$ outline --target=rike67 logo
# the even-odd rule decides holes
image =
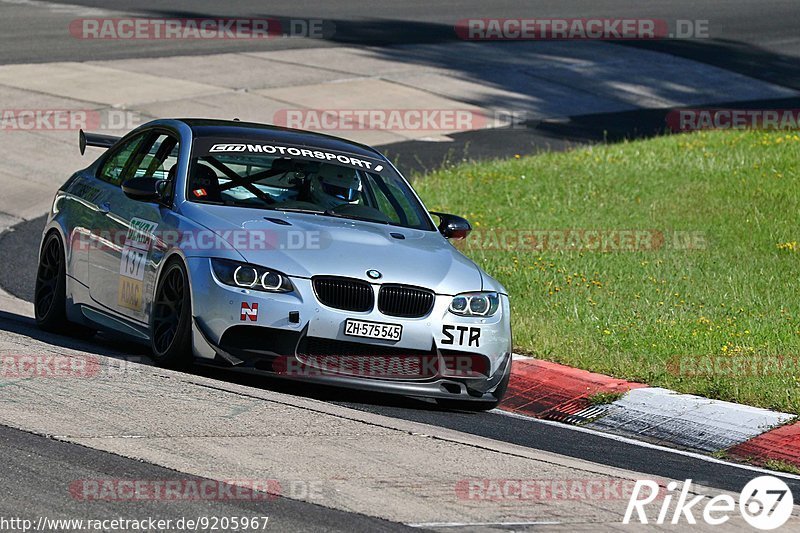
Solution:
[[[737,501],[731,495],[719,495],[709,499],[703,495],[697,495],[690,499],[692,479],[688,479],[681,485],[674,481],[666,484],[666,494],[661,494],[661,487],[653,480],[637,480],[632,492],[623,520],[623,524],[630,524],[635,511],[639,524],[649,524],[646,506],[658,500],[660,504],[655,524],[680,524],[684,519],[687,524],[696,524],[699,515],[708,525],[720,525],[727,522],[739,512],[744,520],[752,527],[759,530],[773,530],[784,525],[789,519],[792,513],[794,504],[792,492],[783,480],[772,476],[760,476],[748,482],[742,490]]]

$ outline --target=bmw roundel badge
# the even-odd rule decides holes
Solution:
[[[371,269],[366,272],[367,276],[372,279],[380,279],[382,276],[381,272],[377,270]]]

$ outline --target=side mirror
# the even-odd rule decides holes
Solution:
[[[439,232],[446,238],[456,240],[460,240],[465,239],[472,229],[470,223],[465,219],[455,215],[437,212],[431,212],[431,214],[436,215],[440,221],[438,228]]]
[[[156,202],[161,200],[167,181],[162,179],[152,178],[135,178],[125,181],[122,185],[122,190],[126,196],[134,200],[145,202]]]

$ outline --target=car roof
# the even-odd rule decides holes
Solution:
[[[357,155],[384,158],[377,150],[369,146],[328,135],[312,132],[264,124],[229,120],[199,119],[177,119],[190,127],[194,137],[209,137],[232,138],[257,142],[275,142],[300,146],[305,146],[351,153]]]

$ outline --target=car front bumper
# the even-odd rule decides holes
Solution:
[[[290,293],[271,293],[233,287],[221,283],[213,276],[209,258],[188,258],[192,295],[194,353],[201,360],[223,362],[247,372],[277,375],[285,378],[372,391],[423,397],[488,401],[511,371],[511,336],[508,297],[502,294],[500,308],[494,316],[482,318],[457,316],[447,311],[452,295],[436,295],[432,311],[422,318],[405,318],[383,315],[375,304],[369,312],[353,312],[324,306],[317,300],[310,279],[290,278],[296,290]],[[402,335],[399,341],[371,339],[344,335],[344,323],[347,318],[371,322],[402,325]],[[379,284],[373,283],[376,295]]]

